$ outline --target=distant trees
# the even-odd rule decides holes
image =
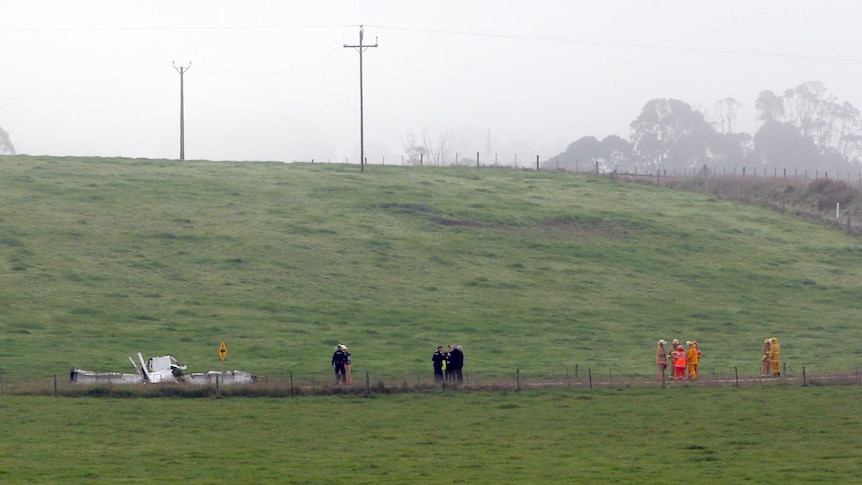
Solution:
[[[848,102],[840,102],[819,81],[809,81],[787,90],[780,96],[770,91],[761,92],[756,102],[757,118],[763,123],[755,136],[755,144],[765,164],[794,168],[827,169],[840,170],[859,165],[859,158],[862,153],[862,118],[858,109]]]
[[[558,156],[563,159],[561,167],[571,170],[592,167],[594,163],[598,162],[602,171],[629,170],[628,164],[632,161],[631,145],[628,141],[616,135],[611,135],[600,141],[595,136],[586,136],[579,139],[569,145],[564,153]]]
[[[0,126],[0,155],[13,155],[17,153],[11,141],[9,134]]]
[[[684,169],[698,166],[708,159],[710,145],[716,134],[714,128],[705,120],[704,115],[683,101],[672,99],[662,98],[649,101],[642,110],[640,115],[631,124],[631,140],[633,151],[647,166],[657,169]]]
[[[699,170],[703,165],[746,166],[755,169],[779,168],[841,171],[860,167],[862,154],[862,113],[849,102],[841,102],[818,81],[809,81],[778,94],[769,90],[762,91],[755,101],[756,118],[760,126],[754,135],[733,131],[741,104],[735,98],[724,98],[715,103],[709,122],[704,114],[679,99],[660,98],[647,101],[636,119],[631,122],[629,140],[613,135],[600,141],[592,136],[585,136],[570,144],[566,151],[545,161],[545,166],[571,168],[579,162],[583,168],[597,161],[602,170],[636,170],[639,166],[646,170]]]

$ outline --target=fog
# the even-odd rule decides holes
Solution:
[[[781,92],[810,80],[821,81],[837,98],[862,108],[862,41],[857,25],[862,16],[862,2],[777,0],[707,2],[630,0],[583,2],[567,0],[421,1],[283,1],[163,0],[129,1],[5,0],[0,7],[0,37],[4,52],[0,74],[0,122],[19,154],[180,158],[180,74],[172,64],[190,68],[184,72],[185,159],[358,162],[360,150],[359,53],[343,45],[359,43],[359,25],[364,25],[364,44],[379,44],[363,53],[365,154],[370,163],[400,164],[408,139],[447,137],[460,153],[497,157],[499,162],[524,164],[562,152],[573,141],[585,135],[629,137],[631,123],[651,98],[677,98],[706,113],[722,98],[739,100],[738,130],[753,133],[757,127],[754,103],[762,90]]]

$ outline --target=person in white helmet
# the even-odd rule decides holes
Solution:
[[[665,374],[667,367],[667,352],[665,348],[666,341],[661,338],[658,342],[656,353],[657,375],[657,380],[662,380],[665,378]]]

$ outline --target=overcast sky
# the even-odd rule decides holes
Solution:
[[[735,0],[716,2],[681,0],[455,0],[269,1],[259,0],[1,0],[0,5],[0,122],[20,154],[179,158],[179,74],[172,65],[192,67],[185,73],[185,159],[309,161],[359,161],[359,53],[343,45],[359,43],[359,24],[365,24],[365,43],[380,43],[364,53],[365,151],[370,163],[400,163],[405,135],[455,133],[464,153],[491,152],[503,163],[524,163],[556,155],[581,136],[629,135],[629,125],[647,101],[661,97],[678,98],[705,112],[721,99],[731,97],[744,105],[736,124],[743,131],[755,131],[753,102],[764,88],[780,93],[810,79],[821,81],[838,99],[862,108],[862,2],[855,0]]]

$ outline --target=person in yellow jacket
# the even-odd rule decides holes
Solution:
[[[765,338],[761,353],[761,359],[762,363],[761,370],[761,377],[769,377],[771,373],[770,351],[771,345],[771,338]]]
[[[697,380],[698,366],[701,352],[696,341],[693,340],[688,342],[688,348],[686,356],[687,367],[688,380]]]
[[[772,369],[772,377],[780,377],[780,346],[776,338],[772,336],[771,340],[770,351],[770,361]]]

